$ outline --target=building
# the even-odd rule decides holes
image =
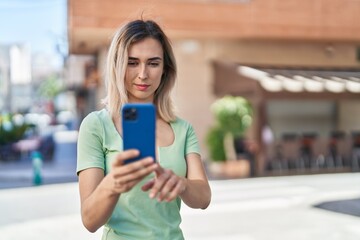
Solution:
[[[9,98],[10,86],[10,76],[9,72],[10,70],[9,63],[8,58],[9,60],[8,48],[4,46],[1,46],[0,49],[0,108],[3,112],[6,108],[8,110],[10,109],[10,105],[8,101],[5,101]]]
[[[360,58],[360,22],[357,17],[360,10],[360,2],[351,0],[284,0],[186,0],[123,1],[115,0],[68,0],[68,19],[70,55],[92,55],[101,73],[108,44],[114,30],[124,21],[141,17],[154,19],[162,25],[172,41],[179,68],[178,81],[174,94],[180,115],[190,121],[194,126],[201,141],[205,158],[207,154],[205,142],[206,133],[214,121],[209,107],[217,98],[227,94],[242,95],[250,99],[255,109],[255,122],[247,137],[253,140],[259,145],[255,163],[256,175],[265,175],[266,164],[265,148],[262,136],[264,127],[270,126],[276,139],[288,131],[307,132],[319,131],[319,137],[326,138],[331,130],[351,131],[360,129],[359,93],[350,89],[357,89],[359,80]],[[325,76],[329,73],[340,84],[355,83],[349,90],[345,86],[341,93],[337,90],[330,91],[325,88],[317,93],[306,94],[306,88],[297,89],[302,94],[297,94],[289,88],[279,88],[276,92],[266,89],[255,76],[242,71],[242,67],[264,73],[278,85],[287,82],[304,85],[304,79],[317,77],[319,71],[325,74],[320,81],[325,81],[327,86],[332,84]],[[99,98],[103,92],[102,84],[99,88]]]
[[[14,44],[1,47],[0,56],[0,81],[1,87],[0,94],[0,110],[8,112],[19,112],[27,110],[31,106],[32,92],[32,88],[31,83],[32,79],[31,62],[31,50],[29,45],[25,44]]]

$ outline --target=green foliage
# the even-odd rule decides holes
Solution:
[[[16,117],[20,115],[4,114],[0,116],[0,145],[4,145],[6,144],[15,142],[23,138],[27,130],[33,126],[24,122],[16,121]]]
[[[226,160],[226,157],[225,152],[223,139],[224,139],[225,132],[219,127],[212,127],[207,134],[206,139],[206,143],[209,147],[209,153],[211,157],[212,160],[217,162],[221,162]]]
[[[225,96],[214,103],[211,108],[215,116],[217,121],[221,127],[225,132],[231,132],[235,137],[242,136],[247,128],[251,125],[252,121],[252,108],[249,102],[243,97]]]
[[[46,80],[41,83],[38,89],[38,94],[43,97],[47,99],[52,99],[57,95],[63,90],[63,85],[61,81],[54,75],[49,77]]]
[[[226,153],[224,145],[224,139],[226,134],[228,133],[232,134],[234,138],[242,137],[245,132],[251,124],[253,119],[252,118],[253,113],[251,104],[243,97],[225,96],[224,97],[215,101],[211,107],[211,109],[215,116],[216,120],[216,127],[210,128],[206,137],[206,143],[208,146],[209,153],[211,160],[219,162],[220,161],[226,161]]]

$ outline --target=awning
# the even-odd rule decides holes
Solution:
[[[256,68],[245,66],[239,66],[238,69],[239,74],[254,80],[258,81],[265,90],[273,92],[287,91],[292,92],[300,92],[304,91],[311,92],[321,92],[326,91],[336,93],[346,92],[346,91],[354,93],[360,93],[360,71],[353,71],[309,70],[301,69],[303,70],[283,69],[260,68]]]
[[[254,119],[253,130],[251,138],[255,140],[259,150],[256,155],[255,164],[257,171],[261,172],[265,165],[265,151],[263,139],[263,130],[267,124],[268,114],[267,109],[269,101],[275,100],[288,101],[297,100],[312,101],[316,100],[325,101],[360,100],[360,68],[347,69],[343,68],[307,68],[279,66],[259,66],[213,61],[214,93],[219,97],[226,95],[233,95],[245,97],[252,103],[255,115]]]
[[[244,97],[279,98],[301,98],[332,99],[360,99],[360,69],[346,69],[302,68],[276,67],[265,67],[214,62],[215,76],[214,92],[218,95],[232,94],[233,95],[243,95]]]

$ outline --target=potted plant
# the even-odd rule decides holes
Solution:
[[[225,96],[212,103],[211,110],[215,117],[216,122],[214,126],[210,128],[206,138],[206,143],[208,147],[210,161],[217,163],[212,166],[216,166],[215,172],[219,172],[224,167],[235,164],[230,162],[239,162],[237,158],[237,153],[235,147],[235,142],[241,142],[247,129],[248,129],[252,122],[253,111],[250,102],[244,98],[239,96]],[[231,166],[232,169],[235,166]]]
[[[23,116],[19,114],[0,114],[0,160],[11,160],[17,158],[19,154],[15,152],[14,153],[13,144],[18,141],[24,137],[27,130],[33,126],[29,124],[25,123]]]

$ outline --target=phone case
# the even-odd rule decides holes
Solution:
[[[125,164],[150,156],[155,160],[156,154],[156,140],[155,136],[156,120],[156,115],[155,106],[152,104],[129,104],[124,105],[122,109],[122,115],[123,145],[123,150],[133,149],[137,149],[140,151],[140,155],[136,158],[127,160],[126,159]]]

